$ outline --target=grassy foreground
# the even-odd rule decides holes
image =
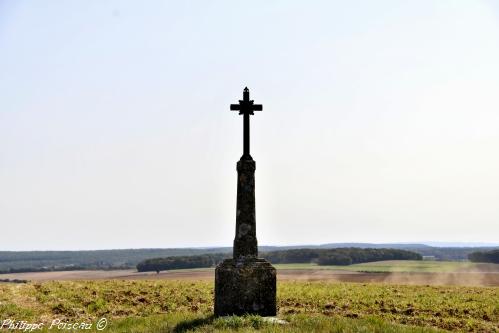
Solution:
[[[54,319],[63,323],[92,323],[92,331],[96,331],[96,323],[101,318],[107,318],[108,324],[103,332],[226,332],[237,330],[244,332],[258,331],[273,332],[436,332],[440,329],[458,331],[487,332],[499,332],[499,288],[473,287],[420,286],[316,282],[283,282],[278,285],[279,317],[288,321],[286,325],[272,324],[257,316],[218,318],[211,317],[213,302],[213,282],[167,281],[163,280],[145,281],[102,280],[98,281],[52,282],[33,284],[0,284],[0,322],[9,319],[31,323],[45,322],[42,332],[57,331],[57,326],[49,327]]]

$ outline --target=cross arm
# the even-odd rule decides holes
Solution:
[[[230,106],[230,110],[235,111],[240,111],[240,114],[246,113],[253,114],[253,111],[261,111],[263,110],[263,106],[260,104],[245,104],[241,103],[239,104],[231,104]]]

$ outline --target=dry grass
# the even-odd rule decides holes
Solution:
[[[213,281],[189,281],[143,280],[139,281],[119,280],[102,280],[98,281],[74,281],[21,284],[0,284],[0,319],[13,318],[20,320],[48,322],[55,318],[71,321],[94,321],[104,316],[111,321],[110,332],[164,332],[190,330],[213,332],[233,329],[235,324],[242,331],[264,330],[276,331],[304,331],[309,329],[321,332],[338,331],[365,332],[401,331],[414,332],[419,330],[399,325],[410,325],[425,329],[420,331],[430,331],[435,328],[457,331],[484,332],[499,332],[499,295],[497,287],[420,286],[400,285],[316,282],[280,282],[278,288],[279,315],[291,323],[285,327],[275,328],[257,318],[230,319],[226,321],[214,320],[211,316],[213,304]]]

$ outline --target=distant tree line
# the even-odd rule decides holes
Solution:
[[[499,249],[495,249],[497,250],[485,251],[478,251],[471,253],[468,255],[468,259],[473,262],[494,263],[499,264]]]
[[[415,251],[423,256],[433,256],[436,260],[449,261],[463,261],[467,260],[469,254],[477,250],[477,248],[469,247],[436,247],[424,246],[426,247],[414,248],[407,248],[407,250]],[[489,250],[491,248],[481,248],[485,250]]]
[[[158,272],[165,270],[211,267],[215,265],[219,262],[228,257],[228,254],[222,253],[218,253],[214,254],[210,254],[187,256],[173,256],[169,257],[148,259],[138,263],[136,267],[139,272],[154,271]]]
[[[295,249],[283,251],[271,251],[261,255],[273,263],[309,263],[314,262],[320,265],[347,265],[359,263],[386,260],[422,260],[422,256],[415,252],[397,249],[371,248],[350,248],[322,249]]]
[[[18,273],[35,272],[45,272],[64,271],[87,270],[119,270],[130,269],[134,266],[126,265],[112,265],[106,264],[102,265],[96,264],[86,264],[84,265],[64,265],[44,266],[40,267],[36,266],[26,266],[5,268],[0,270],[0,274]]]
[[[40,272],[53,271],[86,270],[102,270],[125,269],[135,268],[137,264],[145,259],[170,256],[184,256],[211,253],[231,252],[231,248],[227,248],[205,249],[180,248],[162,249],[129,249],[107,250],[79,251],[0,251],[0,273]]]
[[[0,251],[0,273],[75,270],[91,270],[124,269],[136,268],[137,264],[147,259],[180,256],[189,256],[209,254],[225,254],[229,256],[232,251],[231,247],[221,247],[217,248],[182,248],[148,249],[128,249],[81,251]],[[276,256],[270,260],[276,263],[283,262],[324,262],[315,252],[307,255],[307,251],[350,248],[379,249],[385,248],[405,250],[416,252],[424,256],[434,256],[436,260],[467,260],[469,253],[480,251],[484,252],[494,249],[493,247],[469,248],[440,248],[417,244],[383,244],[343,243],[341,244],[326,244],[319,246],[309,246],[305,249],[298,246],[284,246],[280,247],[268,246],[258,247],[263,256]],[[332,262],[349,261],[342,255],[331,258]],[[282,252],[289,250],[301,250],[283,255],[273,252]],[[352,258],[352,262],[356,262],[356,258]]]
[[[319,265],[347,265],[368,262],[386,260],[422,260],[422,255],[411,251],[395,249],[383,249],[339,248],[337,249],[295,249],[279,251],[264,252],[260,255],[275,264],[286,263],[316,263]],[[137,265],[138,272],[153,271],[159,272],[165,270],[189,268],[196,268],[213,267],[224,259],[231,257],[229,253],[217,253],[191,256],[156,258],[144,260]]]

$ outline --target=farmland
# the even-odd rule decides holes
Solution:
[[[493,332],[499,330],[499,295],[497,287],[422,286],[350,283],[290,281],[278,282],[279,317],[287,321],[286,325],[275,325],[255,316],[215,319],[211,316],[213,303],[213,285],[211,281],[142,280],[138,281],[122,280],[100,280],[96,281],[66,281],[20,284],[0,284],[0,319],[12,318],[33,322],[43,321],[48,326],[54,319],[66,322],[94,322],[104,317],[109,321],[108,332],[179,332],[191,330],[204,332],[225,331],[237,328],[246,331],[258,330],[275,332],[284,331],[298,332],[308,330],[328,332],[334,331],[399,332],[434,332],[438,329],[479,332]]]
[[[402,260],[393,260],[389,261],[378,261],[366,263],[356,264],[345,266],[338,265],[334,266],[322,266],[311,264],[280,264],[274,265],[278,268],[285,269],[320,269],[352,271],[363,272],[402,272],[425,273],[449,273],[462,272],[477,273],[494,272],[499,273],[499,264],[490,264],[452,261],[424,261]]]
[[[256,316],[219,318],[212,318],[213,296],[213,268],[168,271],[160,273],[141,273],[131,270],[101,271],[79,271],[2,274],[0,278],[25,278],[32,281],[24,284],[0,283],[0,320],[12,318],[18,321],[44,322],[46,332],[54,319],[65,323],[94,322],[105,317],[109,323],[106,332],[228,332],[236,329],[243,332],[259,331],[266,332],[438,332],[443,330],[473,332],[499,332],[499,265],[461,262],[385,261],[346,266],[320,266],[308,264],[278,264],[278,317],[287,321],[284,325],[274,324]]]
[[[328,281],[345,282],[432,285],[492,286],[499,286],[499,264],[483,264],[464,262],[416,261],[403,261],[384,261],[343,266],[322,266],[311,264],[277,264],[278,280],[283,281],[293,280],[306,281]],[[0,274],[0,279],[17,279],[34,281],[69,280],[95,280],[114,279],[137,280],[195,280],[212,281],[214,277],[213,268],[204,268],[202,269],[188,269],[164,271],[159,274],[148,272],[138,272],[135,270],[79,271],[40,272]]]

